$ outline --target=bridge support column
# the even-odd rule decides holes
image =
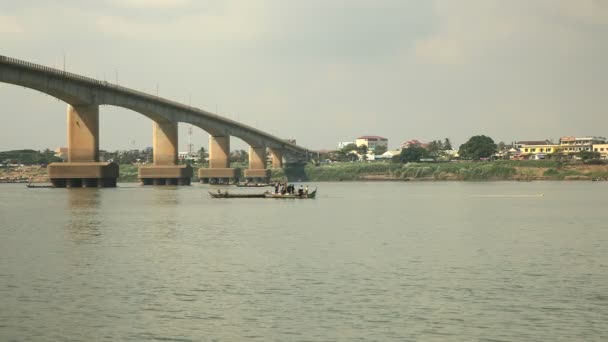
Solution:
[[[270,179],[271,171],[268,169],[266,169],[266,146],[250,146],[249,151],[249,168],[244,171],[244,176],[247,182],[260,183],[269,183]]]
[[[271,148],[270,150],[272,158],[272,168],[278,169],[283,167],[283,161],[284,149],[280,148]]]
[[[201,183],[214,184],[232,184],[238,182],[240,177],[240,169],[230,168],[230,163],[229,159],[230,153],[230,136],[216,136],[210,135],[209,140],[209,168],[199,168],[198,175]]]
[[[177,165],[178,147],[178,124],[168,121],[162,122],[153,122],[153,161],[154,165],[139,166],[138,176],[142,185],[190,185],[191,178],[193,174],[191,165]]]
[[[99,162],[99,105],[68,105],[67,110],[68,163],[50,163],[47,169],[52,184],[56,187],[115,187],[118,176],[118,165],[114,163]]]

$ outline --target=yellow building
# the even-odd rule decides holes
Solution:
[[[552,144],[544,144],[542,145],[522,145],[520,148],[520,155],[521,159],[536,159],[534,160],[543,159],[550,159],[555,154],[562,151],[560,145]]]
[[[604,160],[608,159],[608,144],[594,144],[593,147],[593,152],[596,152],[600,154],[600,159],[604,159]]]

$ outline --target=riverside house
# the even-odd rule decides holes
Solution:
[[[600,157],[599,158],[604,160],[608,160],[608,144],[594,144],[593,147],[593,152],[595,152],[599,153]]]
[[[606,144],[606,138],[602,137],[576,137],[569,136],[560,138],[560,146],[562,149],[563,153],[571,158],[576,154],[583,151],[587,151],[592,152],[595,145]]]

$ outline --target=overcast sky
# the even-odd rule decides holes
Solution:
[[[232,118],[285,138],[295,138],[299,144],[314,149],[336,147],[339,141],[351,141],[362,134],[387,136],[390,149],[409,139],[427,140],[449,138],[458,145],[475,134],[486,134],[499,141],[554,139],[564,135],[608,135],[608,0],[456,0],[452,1],[362,0],[114,0],[110,1],[86,0],[0,0],[0,54],[63,69],[64,55],[67,70],[141,90],[179,101]],[[53,148],[66,145],[66,104],[41,93],[7,84],[0,84],[0,150],[23,148]],[[151,147],[152,121],[130,110],[103,106],[100,111],[102,150]],[[207,145],[208,133],[195,127],[191,139],[196,148]],[[180,150],[185,150],[188,142],[187,125],[180,125]],[[232,146],[245,149],[246,145],[235,137]]]

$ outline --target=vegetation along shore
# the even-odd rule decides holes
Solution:
[[[519,181],[542,180],[603,180],[608,179],[608,164],[598,163],[547,161],[489,161],[481,162],[462,161],[458,162],[428,163],[410,163],[404,164],[387,162],[367,163],[336,162],[316,166],[311,164],[300,167],[289,167],[272,170],[272,180],[281,180],[288,179],[292,181],[304,180],[317,182],[324,181],[499,181],[504,180]],[[44,166],[32,165],[0,168],[0,181],[5,183],[22,182],[30,179],[34,182],[40,183],[49,182]],[[124,164],[120,166],[120,182],[137,182],[138,165]],[[198,167],[194,166],[196,176]],[[247,165],[239,165],[245,169]]]

